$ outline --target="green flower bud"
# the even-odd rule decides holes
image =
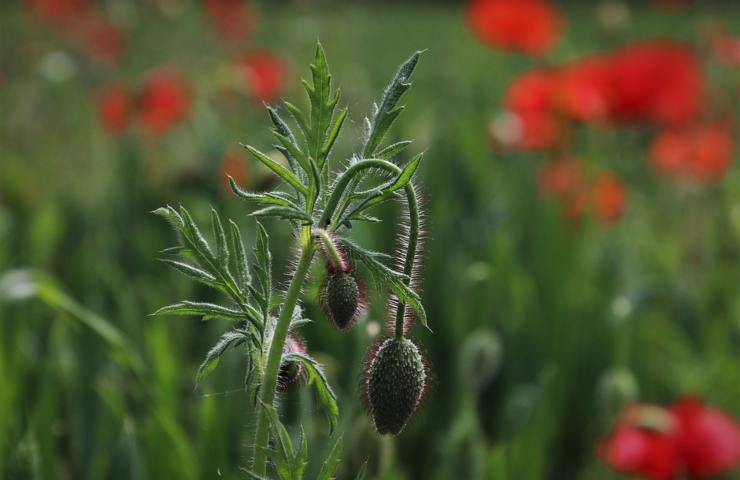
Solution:
[[[362,296],[360,287],[353,274],[338,270],[333,273],[328,274],[321,290],[321,304],[325,314],[336,328],[343,330],[350,328],[357,320],[362,310]]]
[[[366,407],[379,433],[397,435],[402,432],[422,401],[428,385],[428,371],[423,358],[417,346],[409,339],[398,339],[394,337],[386,340],[371,350],[366,366],[364,382]]]

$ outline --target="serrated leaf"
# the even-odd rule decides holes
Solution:
[[[368,254],[366,250],[344,237],[340,237],[340,240],[346,247],[353,259],[363,263],[379,282],[390,288],[400,301],[411,307],[415,314],[418,321],[425,327],[429,329],[426,313],[421,302],[421,300],[417,293],[406,284],[407,276],[390,268],[384,264],[377,260],[376,256]]]
[[[249,291],[247,287],[251,280],[250,277],[248,261],[240,231],[236,223],[229,219],[229,239],[234,256],[234,263],[235,263],[237,279],[239,283],[240,290],[245,294]]]
[[[299,178],[288,169],[273,160],[264,153],[249,145],[240,144],[245,148],[257,159],[279,176],[299,192],[305,195],[309,194],[306,186],[301,182]]]
[[[195,266],[175,260],[164,258],[159,259],[159,260],[195,280],[212,287],[220,288],[222,286],[213,275]]]
[[[202,379],[209,373],[215,369],[222,354],[231,346],[237,346],[241,343],[246,342],[247,338],[242,332],[234,331],[229,331],[224,333],[215,345],[208,352],[205,359],[198,369],[196,376],[196,384],[199,384]]]
[[[307,384],[314,385],[321,407],[330,423],[330,430],[333,431],[338,423],[339,412],[336,395],[329,384],[322,367],[316,360],[307,355],[296,353],[291,353],[283,357],[284,361],[294,361],[299,362],[303,365],[307,375]]]
[[[297,208],[295,204],[290,201],[282,192],[255,193],[244,190],[239,187],[231,176],[228,177],[232,191],[238,196],[246,200],[264,204],[271,204],[283,206],[291,206]]]
[[[195,251],[200,255],[212,261],[215,259],[209,245],[208,244],[187,210],[181,206],[180,209],[180,215],[183,221],[183,233]]]
[[[249,214],[250,216],[257,217],[277,217],[290,220],[301,220],[309,224],[313,222],[312,218],[307,214],[304,211],[289,207],[277,206],[271,206],[260,209]]]
[[[293,104],[287,101],[283,101],[283,103],[286,108],[290,113],[301,130],[305,139],[307,143],[310,135],[308,124],[305,117],[300,109]]]
[[[337,138],[347,114],[349,108],[345,108],[341,110],[334,120],[327,136],[326,140],[323,145],[320,152],[322,157],[326,157],[331,150]]]
[[[211,212],[212,216],[212,227],[216,241],[216,258],[221,269],[228,271],[229,266],[230,254],[223,225],[216,210],[212,208]]]
[[[270,310],[270,303],[272,292],[272,263],[271,253],[269,247],[269,237],[261,222],[256,222],[256,240],[254,248],[254,253],[256,262],[254,270],[256,276],[259,289],[252,288],[253,292],[257,294],[262,309],[263,319],[266,323],[269,316]]]
[[[296,144],[289,138],[275,131],[274,135],[283,148],[283,153],[289,160],[293,159],[298,162],[301,168],[300,170],[294,169],[297,173],[309,172],[309,168],[306,157]]]
[[[342,435],[338,437],[328,454],[316,479],[319,480],[332,480],[334,474],[340,462],[343,443]]]
[[[204,320],[215,318],[222,318],[235,321],[243,321],[247,319],[243,312],[225,307],[216,304],[201,302],[184,301],[163,307],[152,314],[156,316],[168,314],[173,315],[193,315],[202,316]]]
[[[393,192],[406,186],[410,182],[420,163],[424,155],[420,153],[416,156],[404,166],[400,174],[399,174],[391,185],[384,189],[384,193],[389,192]]]
[[[287,159],[292,171],[301,177],[303,173],[298,167],[301,162],[303,156],[298,147],[294,136],[288,125],[280,116],[276,109],[266,105],[269,115],[274,126],[275,127],[273,132],[275,135],[288,150],[291,155],[286,155],[286,160]],[[280,138],[285,139],[285,144]]]
[[[165,207],[161,207],[151,212],[165,219],[173,226],[177,229],[182,229],[184,225],[182,219],[175,209],[169,206]]]
[[[312,79],[313,85],[309,85],[305,80],[303,82],[311,104],[310,116],[311,120],[308,139],[310,157],[314,158],[318,164],[319,170],[323,170],[325,158],[322,152],[327,131],[332,119],[334,109],[339,98],[339,90],[332,97],[331,90],[331,77],[322,45],[317,43],[314,63],[311,65]]]
[[[406,147],[412,143],[412,141],[401,141],[390,145],[381,150],[375,154],[375,157],[380,159],[389,160],[393,158],[406,148]]]
[[[401,97],[410,86],[410,79],[422,52],[418,51],[410,56],[399,68],[394,77],[385,89],[379,105],[374,113],[372,121],[369,122],[369,128],[367,134],[367,139],[363,151],[363,157],[367,158],[374,157],[377,149],[384,137],[390,127],[402,110],[402,107],[396,107]]]

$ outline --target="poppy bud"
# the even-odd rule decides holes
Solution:
[[[277,387],[279,391],[284,392],[288,391],[292,386],[298,383],[304,374],[304,367],[301,362],[289,360],[287,361],[283,360],[278,371],[278,380]],[[293,334],[289,334],[285,342],[283,349],[283,356],[295,353],[304,354],[306,351],[305,345],[299,337]]]
[[[341,330],[345,330],[353,326],[359,316],[361,309],[361,297],[360,288],[356,279],[352,274],[340,270],[333,273],[329,273],[322,287],[321,297],[322,301],[322,307],[326,315],[335,327]]]
[[[418,348],[410,339],[388,338],[371,351],[366,364],[365,377],[363,381],[365,392],[366,406],[378,432],[382,434],[397,435],[401,433],[423,399],[428,383],[428,372],[422,356]]]

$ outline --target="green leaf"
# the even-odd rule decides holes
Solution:
[[[236,183],[233,178],[229,176],[228,178],[232,191],[238,196],[246,200],[264,204],[271,204],[283,206],[289,206],[297,208],[297,206],[285,193],[281,192],[254,193],[241,189]]]
[[[260,161],[282,178],[299,192],[305,195],[308,195],[308,188],[288,169],[271,159],[270,157],[251,146],[242,144],[241,145],[245,148],[257,159]]]
[[[258,295],[260,299],[260,305],[262,309],[263,321],[266,322],[269,316],[270,310],[270,303],[272,292],[272,260],[269,245],[269,237],[261,222],[256,222],[256,240],[254,248],[254,253],[256,262],[254,268],[255,275],[258,283],[259,289],[253,289]]]
[[[343,108],[336,117],[327,136],[326,140],[323,145],[320,152],[322,157],[326,157],[331,150],[337,138],[347,114],[349,108]]]
[[[196,384],[199,384],[202,379],[209,373],[215,369],[219,361],[221,355],[231,346],[237,346],[246,342],[248,338],[244,333],[237,331],[227,331],[209,351],[207,354],[205,359],[198,369],[196,376]]]
[[[302,173],[296,162],[302,165],[303,154],[298,147],[297,143],[293,134],[287,123],[282,119],[276,109],[266,105],[267,110],[275,128],[273,132],[280,142],[283,144],[290,154],[286,156],[292,171],[302,177]]]
[[[314,62],[311,66],[312,78],[312,86],[304,80],[303,84],[308,94],[311,105],[310,116],[311,120],[308,138],[309,152],[310,156],[316,160],[319,170],[323,170],[326,156],[322,148],[325,144],[327,134],[340,93],[338,89],[332,96],[331,89],[331,77],[323,48],[319,42],[317,44]]]
[[[392,124],[404,108],[396,106],[401,97],[411,85],[410,80],[422,52],[418,50],[402,64],[394,77],[385,89],[381,100],[374,113],[373,118],[368,124],[367,140],[363,149],[363,157],[366,158],[374,157],[378,147]]]
[[[257,217],[277,217],[290,220],[301,220],[309,224],[313,223],[311,216],[301,210],[289,207],[275,206],[269,206],[250,213],[250,216]]]
[[[375,157],[380,159],[389,160],[393,158],[406,148],[406,147],[412,143],[412,141],[402,141],[395,143],[388,146],[375,154]]]
[[[287,430],[279,419],[276,411],[272,405],[262,403],[262,406],[269,420],[271,428],[275,433],[277,447],[276,451],[277,455],[274,456],[276,467],[281,478],[285,478],[292,479],[292,466],[295,455],[295,451],[289,434]]]
[[[339,436],[328,454],[316,479],[319,480],[331,480],[338,466],[341,459],[342,445],[342,437]]]
[[[223,225],[216,210],[212,208],[211,212],[212,216],[212,226],[216,242],[216,253],[217,261],[221,269],[228,271],[230,254]]]
[[[187,210],[181,206],[180,209],[180,216],[182,217],[184,226],[182,232],[195,251],[210,261],[214,261],[215,259],[209,245],[208,244],[195,223]]]
[[[159,260],[168,265],[195,280],[212,287],[221,288],[222,286],[213,275],[195,266],[172,259],[162,258]]]
[[[291,353],[283,357],[283,361],[289,362],[294,361],[302,363],[307,373],[307,383],[314,386],[322,409],[327,416],[330,424],[330,431],[334,430],[337,424],[339,412],[336,395],[329,384],[322,366],[314,359],[307,355],[296,353]]]
[[[244,294],[248,292],[247,285],[251,282],[249,271],[248,261],[241,235],[240,231],[236,223],[229,219],[229,238],[231,249],[234,253],[234,260],[236,268],[236,273],[240,289]]]
[[[384,189],[384,193],[389,192],[393,192],[405,187],[410,182],[420,163],[423,157],[423,154],[418,154],[404,166],[401,173],[399,174],[391,185]]]
[[[244,468],[240,468],[240,470],[244,473],[252,480],[268,480],[267,478],[262,476],[258,475],[252,471]]]
[[[293,460],[292,471],[293,477],[297,480],[302,479],[308,462],[308,444],[304,429],[301,425],[300,445],[298,453],[295,456]]]
[[[184,224],[182,219],[175,209],[169,206],[165,207],[161,207],[151,212],[154,214],[162,217],[172,224],[175,228],[179,230],[183,228]]]
[[[367,251],[352,241],[344,237],[339,237],[341,242],[345,245],[352,258],[365,265],[372,274],[376,280],[390,288],[400,301],[410,306],[413,310],[418,321],[424,326],[429,329],[426,313],[424,309],[419,296],[405,281],[408,277],[394,270],[377,260],[377,256],[372,252]]]
[[[243,321],[248,319],[243,312],[225,307],[215,304],[201,302],[183,301],[178,303],[162,307],[152,314],[156,316],[163,315],[193,315],[202,316],[204,320],[215,318],[222,318],[235,321]]]
[[[287,101],[282,101],[287,110],[289,111],[304,135],[304,139],[308,142],[310,136],[310,132],[307,121],[300,109],[293,104]]]

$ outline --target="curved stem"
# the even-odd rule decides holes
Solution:
[[[403,273],[407,276],[404,281],[407,285],[411,285],[419,242],[420,216],[416,192],[412,184],[410,183],[405,186],[409,218],[409,232],[407,246],[406,257],[404,261],[404,269]],[[404,334],[404,326],[405,304],[399,300],[397,307],[395,325],[395,335],[397,339],[402,339]]]
[[[345,263],[338,251],[334,242],[327,231],[323,229],[314,229],[314,233],[319,239],[325,251],[329,261],[333,263],[333,268],[343,271],[343,272],[347,270]]]
[[[277,383],[277,379],[285,340],[288,332],[293,311],[297,302],[302,285],[312,261],[314,250],[314,243],[309,227],[304,227],[301,236],[301,243],[302,253],[297,267],[285,296],[281,311],[270,342],[267,362],[261,387],[258,405],[258,416],[253,455],[253,472],[263,478],[266,473],[266,453],[269,437],[269,420],[262,409],[261,404],[273,405]]]

